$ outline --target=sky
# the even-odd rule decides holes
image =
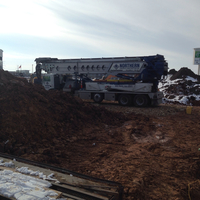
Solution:
[[[196,73],[198,66],[193,64],[193,54],[194,48],[200,47],[200,24],[198,20],[200,4],[200,0],[150,0],[84,0],[4,0],[0,0],[0,16],[1,20],[0,35],[0,47],[3,51],[3,70],[14,71],[20,67],[24,70],[30,70],[31,73],[35,71],[36,64],[34,60],[39,57],[50,57],[62,59],[75,58],[100,58],[105,57],[146,56],[160,54],[164,56],[168,63],[169,69],[174,69],[178,70],[183,67],[187,67]]]

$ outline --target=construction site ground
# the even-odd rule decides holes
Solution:
[[[60,91],[46,91],[40,86],[35,86],[22,79],[18,79],[3,71],[0,74],[0,151],[6,153],[57,166],[98,178],[119,182],[124,186],[124,200],[139,199],[143,200],[156,199],[176,200],[189,199],[193,200],[200,199],[200,129],[200,107],[193,105],[191,114],[186,113],[186,106],[178,105],[162,104],[156,107],[139,108],[133,107],[123,107],[113,102],[105,102],[98,104],[88,101],[83,101]]]
[[[96,106],[105,107],[109,110],[115,112],[122,112],[129,118],[122,124],[118,126],[108,126],[106,129],[97,131],[98,139],[91,141],[97,144],[89,148],[88,159],[84,157],[81,162],[82,170],[78,165],[75,170],[79,170],[82,173],[119,182],[124,186],[124,199],[177,199],[200,199],[200,184],[199,180],[200,172],[200,142],[200,124],[199,120],[200,114],[200,107],[192,107],[192,114],[186,114],[186,106],[178,105],[161,105],[157,107],[140,108],[130,107],[122,107],[118,105],[107,103],[100,104],[102,105],[95,104]]]

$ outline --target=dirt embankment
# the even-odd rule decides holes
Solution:
[[[55,138],[64,142],[70,141],[72,137],[80,137],[80,132],[88,128],[93,128],[95,125],[100,126],[105,123],[112,124],[122,123],[126,118],[124,115],[119,113],[114,116],[107,110],[89,105],[83,102],[81,99],[75,98],[65,93],[58,91],[46,91],[41,86],[29,84],[25,79],[19,79],[6,72],[0,71],[0,122],[1,128],[0,133],[0,148],[5,150],[6,152],[19,155],[23,155],[24,153],[33,152],[41,147],[47,146],[51,145],[55,147],[55,142],[53,142],[54,138]],[[54,148],[50,148],[52,152]]]
[[[200,108],[193,106],[191,115],[186,114],[186,107],[177,105],[162,105],[158,107],[141,108],[127,107],[122,107],[114,103],[103,103],[100,105],[83,101],[79,99],[75,99],[67,94],[57,91],[46,91],[42,88],[38,86],[33,86],[22,79],[18,79],[3,71],[0,72],[0,151],[2,151],[34,160],[55,165],[92,176],[119,182],[124,186],[124,199],[139,199],[143,200],[156,199],[190,199],[199,199],[200,157],[199,145],[200,137],[199,133],[200,127],[199,119],[200,117]]]

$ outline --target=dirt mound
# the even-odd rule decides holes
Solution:
[[[197,75],[189,69],[187,68],[181,68],[179,71],[172,75],[169,74],[166,78],[160,81],[159,86],[159,90],[163,92],[164,96],[163,101],[163,103],[170,103],[177,104],[192,105],[196,106],[200,105],[199,101],[200,99],[200,76]]]
[[[168,74],[171,74],[173,75],[178,72],[174,69],[170,69],[172,70],[169,70]]]
[[[180,70],[173,74],[173,76],[169,79],[173,80],[181,78],[187,78],[185,77],[189,76],[196,79],[200,80],[200,77],[197,75],[191,70],[186,67],[181,68]]]
[[[42,86],[36,85],[35,86],[29,83],[24,79],[17,78],[13,76],[8,72],[0,71],[0,124],[1,128],[0,133],[0,150],[9,153],[20,156],[31,152],[35,152],[39,150],[44,151],[44,146],[52,153],[49,154],[47,159],[53,159],[51,154],[55,154],[54,149],[59,148],[61,144],[65,146],[74,138],[84,137],[83,130],[86,129],[94,129],[93,126],[103,126],[103,124],[114,125],[122,122],[126,119],[123,114],[118,113],[114,115],[105,109],[100,108],[95,106],[89,105],[80,100],[60,91],[46,91]]]
[[[179,81],[175,84],[172,84],[167,87],[164,91],[164,96],[163,101],[166,103],[180,104],[196,106],[200,106],[199,95],[200,97],[200,86],[195,83],[191,81],[187,81],[181,82],[183,81]]]

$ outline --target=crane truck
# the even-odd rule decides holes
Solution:
[[[141,107],[149,105],[156,105],[162,102],[163,94],[162,92],[158,91],[158,82],[163,76],[167,75],[168,65],[163,55],[155,55],[149,56],[129,57],[91,58],[71,59],[62,59],[46,57],[40,57],[35,59],[36,65],[36,70],[37,78],[42,81],[43,86],[46,90],[55,89],[62,90],[70,93],[83,99],[93,99],[95,102],[100,103],[104,100],[113,101],[118,101],[120,105],[127,106],[134,104],[134,106]],[[47,73],[42,74],[42,70]]]

